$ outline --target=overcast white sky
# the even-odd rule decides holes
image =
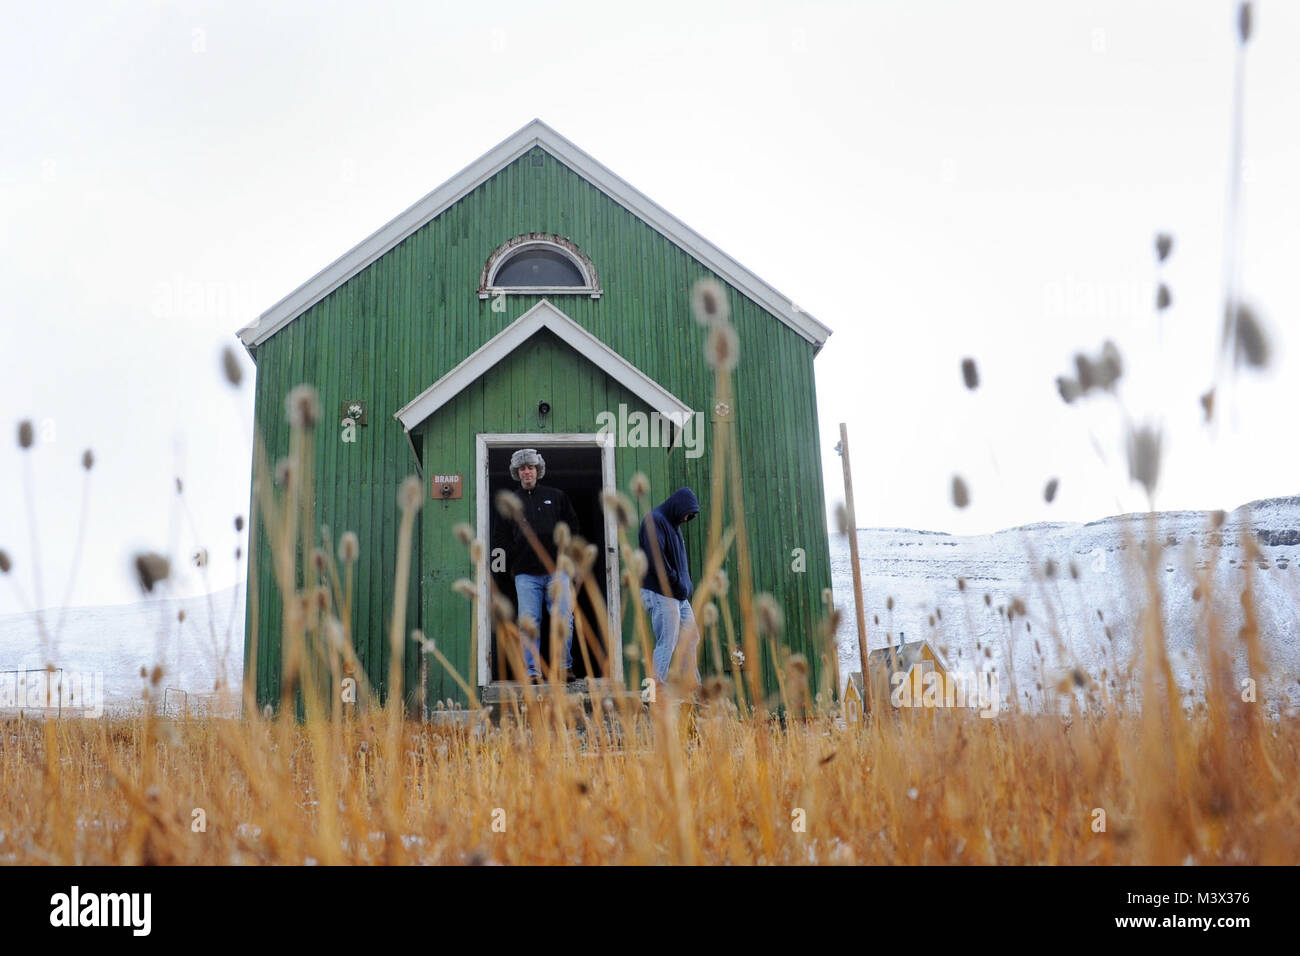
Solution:
[[[1256,3],[1256,34],[1247,56],[1243,286],[1273,334],[1274,366],[1225,390],[1219,426],[1203,428],[1197,398],[1211,383],[1221,302],[1235,6],[1232,2],[1020,3],[902,2],[730,4],[324,3],[264,4],[134,2],[10,6],[0,44],[0,345],[5,403],[0,440],[0,539],[28,596],[35,592],[22,470],[32,466],[45,605],[61,602],[74,549],[85,447],[94,448],[86,550],[71,603],[96,605],[133,599],[126,558],[133,548],[211,548],[210,586],[234,583],[232,516],[247,512],[252,390],[234,394],[218,376],[217,357],[236,329],[533,117],[540,117],[835,330],[816,364],[828,503],[840,500],[837,423],[849,423],[859,523],[975,533],[1038,520],[1088,520],[1145,506],[1126,478],[1115,402],[1065,407],[1052,384],[1076,352],[1115,339],[1129,366],[1120,393],[1131,417],[1164,423],[1166,443],[1159,508],[1231,508],[1251,499],[1300,492],[1300,445],[1294,439],[1297,222],[1300,158],[1300,5]],[[1152,238],[1161,229],[1176,236],[1164,273],[1175,304],[1157,319]],[[24,463],[12,435],[22,417],[37,422],[39,445]],[[948,497],[954,471],[968,479],[974,503],[959,513]],[[978,359],[984,385],[966,393],[958,369],[963,355]],[[176,509],[174,475],[183,474],[194,524]],[[1055,504],[1045,505],[1040,490],[1051,475],[1062,480]],[[22,610],[6,581],[0,613]]]

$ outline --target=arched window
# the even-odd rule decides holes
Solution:
[[[532,233],[515,237],[497,248],[487,260],[480,280],[479,297],[483,299],[499,294],[587,294],[594,298],[600,297],[601,291],[594,264],[571,241],[555,235]]]

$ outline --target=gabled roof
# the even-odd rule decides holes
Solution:
[[[895,645],[892,649],[888,647],[872,649],[868,655],[870,663],[884,666],[887,672],[893,672],[893,664],[897,663],[897,670],[908,673],[921,659],[921,653],[924,648],[928,648],[936,661],[944,671],[949,671],[948,665],[942,654],[926,638]]]
[[[693,413],[690,408],[622,356],[579,325],[547,300],[543,299],[395,413],[394,417],[409,431],[431,415],[542,329],[548,329],[572,348],[644,401],[648,407],[679,425],[687,421]]]
[[[257,346],[515,160],[533,148],[540,147],[759,304],[819,349],[831,331],[810,315],[796,308],[791,301],[564,137],[536,118],[444,183],[267,310],[259,318],[238,333],[247,348]]]

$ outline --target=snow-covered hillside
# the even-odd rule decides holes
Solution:
[[[42,669],[48,660],[63,670],[64,676],[102,674],[105,709],[117,712],[131,709],[148,683],[139,673],[160,664],[164,672],[153,694],[160,703],[165,693],[168,710],[188,705],[195,711],[211,710],[217,698],[214,692],[218,678],[223,676],[228,686],[238,689],[242,676],[244,609],[242,588],[232,588],[207,596],[183,599],[158,599],[134,604],[68,608],[59,631],[60,611],[54,610],[42,614],[45,631],[57,645],[47,648],[34,615],[22,614],[0,617],[0,682],[5,671]],[[0,683],[0,713],[11,710],[6,704]]]
[[[1258,501],[1228,513],[1217,531],[1211,512],[1168,512],[1156,514],[1152,535],[1147,514],[1117,516],[1082,525],[1044,523],[970,537],[896,529],[858,529],[869,647],[885,647],[888,634],[910,641],[927,638],[944,653],[951,668],[970,671],[997,666],[1002,697],[1010,696],[1009,663],[1013,658],[1018,697],[1035,701],[1040,685],[1052,687],[1075,668],[1099,681],[1104,667],[1108,681],[1130,664],[1141,611],[1149,604],[1142,566],[1142,543],[1151,540],[1158,549],[1157,572],[1166,637],[1177,681],[1189,690],[1203,687],[1197,627],[1204,627],[1206,600],[1211,600],[1236,651],[1237,678],[1248,677],[1244,647],[1238,635],[1244,621],[1242,591],[1249,585],[1270,672],[1260,683],[1260,696],[1276,706],[1300,700],[1300,640],[1300,496]],[[841,673],[859,670],[848,536],[833,533],[831,548],[834,597],[843,614],[839,637]],[[1021,600],[1026,612],[1009,627],[1005,611]],[[1242,536],[1254,540],[1259,557],[1249,561]]]

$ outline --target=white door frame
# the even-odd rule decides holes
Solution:
[[[490,511],[488,471],[488,451],[490,447],[597,447],[602,449],[602,486],[604,490],[615,491],[614,435],[610,434],[572,433],[480,433],[476,435],[476,490],[477,536],[484,544],[487,570],[478,584],[478,684],[485,687],[489,682],[489,643],[496,636],[490,625],[488,579],[490,575]],[[606,678],[623,681],[622,632],[619,609],[621,604],[617,527],[614,515],[602,504],[605,531],[606,597],[611,645],[608,649],[609,672]]]

